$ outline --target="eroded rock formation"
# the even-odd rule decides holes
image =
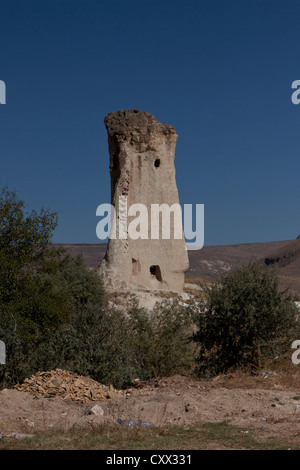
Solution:
[[[104,122],[107,130],[110,159],[111,191],[111,201],[116,210],[117,230],[120,219],[120,212],[119,208],[127,204],[127,212],[133,204],[142,204],[148,209],[148,216],[147,239],[145,235],[145,226],[136,228],[140,231],[140,238],[133,239],[128,235],[126,240],[117,235],[115,239],[110,238],[106,254],[98,271],[103,278],[106,284],[116,287],[129,287],[139,286],[150,289],[179,291],[183,288],[185,272],[188,268],[188,257],[185,245],[183,231],[181,238],[174,238],[174,223],[173,212],[170,210],[170,239],[163,238],[160,230],[158,239],[153,239],[152,234],[154,221],[151,217],[151,206],[165,204],[170,207],[174,204],[179,205],[174,163],[176,142],[178,137],[173,126],[160,123],[150,113],[129,109],[107,115]],[[136,212],[136,216],[130,216],[124,221],[127,234],[129,225],[133,220],[137,221],[137,216],[141,216],[141,212]],[[159,229],[161,229],[162,216],[159,220]],[[181,218],[180,229],[182,230]]]

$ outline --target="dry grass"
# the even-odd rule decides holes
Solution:
[[[261,369],[255,370],[251,372],[245,372],[242,370],[235,370],[233,374],[227,373],[229,374],[219,375],[212,379],[213,381],[218,383],[218,385],[233,388],[262,389],[291,390],[300,389],[300,364],[296,365],[292,363],[291,357],[293,350],[290,352],[279,358],[265,361]]]
[[[269,436],[262,431],[260,431],[233,426],[226,422],[219,423],[204,423],[187,427],[178,427],[145,429],[141,428],[131,429],[103,426],[93,429],[75,429],[63,432],[50,431],[36,434],[31,438],[19,440],[12,438],[3,438],[0,442],[0,450],[203,450],[212,449],[216,450],[229,449],[270,450],[289,449],[300,450],[299,441],[300,434],[279,439]]]

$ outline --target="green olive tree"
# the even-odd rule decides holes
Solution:
[[[204,297],[197,307],[195,318],[196,328],[193,338],[199,347],[197,365],[199,374],[213,374],[222,373],[236,367],[260,367],[264,358],[279,354],[290,348],[290,341],[296,338],[298,327],[297,319],[298,311],[295,302],[295,297],[287,290],[280,290],[275,270],[268,267],[262,262],[257,261],[246,265],[235,267],[221,277],[216,283],[209,287],[203,286]]]

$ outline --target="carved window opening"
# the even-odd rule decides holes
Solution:
[[[139,261],[133,258],[132,259],[132,274],[133,276],[137,275],[140,271],[141,269]]]
[[[157,265],[154,265],[150,266],[150,274],[154,276],[155,276],[158,281],[162,282],[162,277],[160,267]]]
[[[154,165],[157,169],[160,165],[160,159],[156,159],[154,163]]]

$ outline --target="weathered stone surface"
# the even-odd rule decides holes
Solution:
[[[94,406],[90,409],[89,414],[92,414],[96,416],[102,416],[104,415],[104,411],[102,407],[100,405],[96,405]]]
[[[107,130],[110,159],[111,191],[111,203],[115,207],[118,227],[119,205],[119,198],[127,196],[127,209],[134,204],[144,204],[148,210],[148,238],[131,239],[129,235],[126,239],[110,238],[106,254],[98,270],[105,283],[115,288],[122,287],[127,288],[136,286],[153,290],[164,290],[179,291],[183,289],[185,272],[188,268],[188,258],[185,246],[183,231],[180,239],[174,238],[173,217],[171,213],[171,224],[170,239],[163,239],[161,230],[158,239],[151,239],[151,204],[166,204],[170,207],[174,204],[179,204],[179,200],[175,176],[175,168],[174,164],[176,143],[178,137],[173,126],[160,123],[151,114],[137,110],[126,110],[107,114],[104,122]],[[130,223],[141,214],[127,218],[127,230]],[[179,226],[182,230],[181,218]]]

